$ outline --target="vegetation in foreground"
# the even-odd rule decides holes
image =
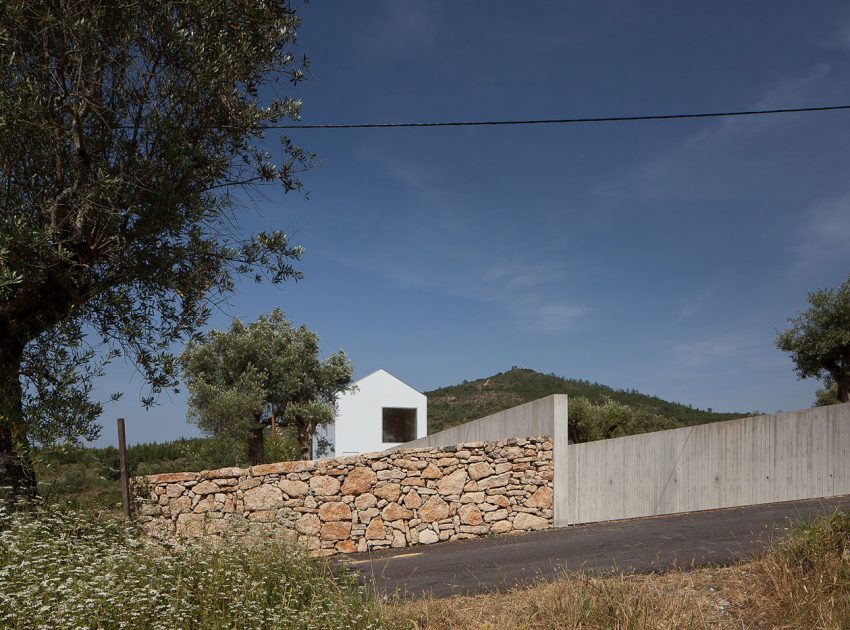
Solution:
[[[787,539],[778,543],[757,560],[732,567],[669,572],[661,575],[622,575],[607,577],[589,577],[576,573],[566,574],[563,580],[504,593],[394,603],[384,606],[384,622],[392,626],[434,630],[510,628],[514,629],[651,628],[797,628],[836,630],[850,628],[850,513],[837,513],[791,531]]]
[[[36,628],[131,628],[135,630],[199,630],[232,628],[253,629],[327,629],[380,627],[377,610],[365,591],[352,577],[332,569],[330,564],[310,559],[300,550],[271,540],[258,547],[236,542],[214,548],[202,545],[167,551],[144,544],[116,521],[99,521],[86,514],[71,512],[8,513],[0,508],[0,627],[16,630]]]
[[[216,547],[200,545],[168,550],[143,544],[131,530],[113,520],[100,520],[81,512],[10,513],[0,508],[0,626],[11,629],[60,627],[165,629],[243,629],[338,628],[443,629],[550,628],[808,628],[837,629],[850,627],[850,513],[837,513],[797,529],[755,561],[732,567],[670,572],[662,575],[622,575],[594,578],[571,572],[558,582],[474,597],[379,602],[349,576],[325,561],[310,559],[297,549],[275,541],[236,542]]]

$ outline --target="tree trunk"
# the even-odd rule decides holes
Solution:
[[[0,499],[9,500],[28,500],[34,498],[37,493],[36,478],[30,452],[25,421],[23,416],[20,377],[20,369],[22,350],[11,352],[3,348],[0,352]]]
[[[251,466],[257,465],[265,463],[264,442],[264,428],[261,424],[259,427],[252,430],[248,440],[248,456]]]
[[[297,439],[299,447],[301,460],[309,460],[313,459],[313,437],[315,430],[315,426],[313,423],[305,422],[297,422]]]
[[[835,378],[836,386],[836,393],[838,401],[842,403],[846,402],[850,402],[850,376],[842,378]]]

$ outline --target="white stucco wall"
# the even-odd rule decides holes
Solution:
[[[334,426],[325,428],[324,434],[334,445],[334,451],[323,456],[328,457],[338,457],[350,454],[379,451],[396,446],[400,443],[386,443],[382,441],[383,407],[415,408],[417,412],[417,438],[427,436],[427,399],[425,395],[417,391],[384,370],[380,369],[357,381],[357,390],[343,394],[338,398],[338,411]]]

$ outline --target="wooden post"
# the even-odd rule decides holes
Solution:
[[[129,474],[127,462],[125,431],[125,423],[124,418],[119,418],[117,421],[120,474],[120,484],[122,500],[122,505],[125,518],[129,520],[131,517],[131,508],[129,484]]]
[[[276,412],[273,406],[272,408],[271,415],[271,428],[270,433],[272,442],[274,443],[276,439],[276,426],[277,422],[276,417]]]

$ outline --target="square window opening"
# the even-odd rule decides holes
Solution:
[[[417,417],[417,408],[404,408],[384,407],[383,412],[382,435],[384,443],[401,443],[411,441],[416,439]]]

